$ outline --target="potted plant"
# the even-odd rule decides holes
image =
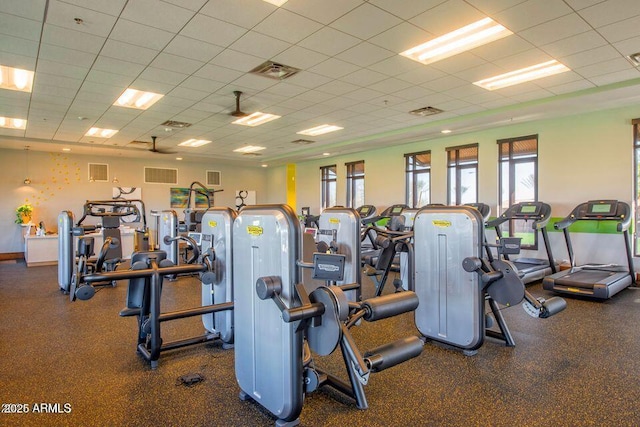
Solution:
[[[30,223],[33,210],[33,208],[30,204],[26,203],[16,208],[16,217],[15,224],[25,224]]]

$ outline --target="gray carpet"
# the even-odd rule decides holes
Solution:
[[[301,417],[302,426],[564,426],[640,426],[640,332],[640,290],[627,289],[604,303],[571,298],[565,311],[550,319],[531,319],[519,306],[503,310],[517,347],[510,349],[488,339],[473,358],[430,343],[418,358],[372,376],[366,388],[369,410],[358,410],[351,400],[329,390],[307,395]],[[124,306],[126,282],[99,291],[92,300],[72,302],[58,290],[56,267],[25,267],[24,263],[10,264],[0,264],[0,401],[3,411],[16,409],[7,404],[26,404],[29,414],[0,414],[0,426],[161,426],[272,426],[275,420],[255,403],[240,401],[233,368],[233,350],[223,350],[219,344],[210,343],[163,353],[155,372],[136,352],[136,318],[120,318],[117,313]],[[366,323],[352,330],[361,351],[404,336],[417,334],[411,314],[374,323]],[[182,278],[164,287],[163,311],[198,305],[201,291],[196,279]],[[200,334],[203,329],[199,318],[163,323],[164,341]],[[190,373],[201,373],[206,380],[191,387],[176,384],[177,377]],[[341,359],[334,355],[317,363],[344,377]],[[60,413],[33,413],[43,403]],[[528,289],[536,295],[551,296],[536,284]],[[372,293],[372,284],[366,283],[365,295]]]

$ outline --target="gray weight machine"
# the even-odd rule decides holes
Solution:
[[[523,306],[528,315],[538,318],[547,318],[561,311],[567,306],[563,298],[553,297],[548,299],[536,298],[526,291],[516,268],[509,261],[493,258],[489,249],[485,260],[483,253],[487,245],[484,238],[484,219],[479,210],[468,206],[431,206],[422,208],[416,215],[414,226],[414,265],[415,291],[421,302],[415,312],[415,322],[418,329],[425,338],[459,348],[469,355],[475,354],[487,336],[503,341],[506,346],[515,346],[515,342],[509,330],[498,304],[512,306],[524,301]],[[501,254],[519,253],[519,241],[503,239],[496,246]],[[488,306],[498,327],[498,331],[489,329],[492,323],[489,316],[485,316],[485,302]]]
[[[380,371],[410,359],[420,354],[424,343],[417,337],[410,337],[361,354],[349,330],[362,319],[371,322],[414,310],[417,304],[417,297],[412,291],[368,299],[361,302],[349,301],[343,290],[353,290],[358,284],[316,286],[309,291],[301,280],[301,269],[312,268],[314,279],[339,284],[344,278],[345,255],[317,252],[312,263],[301,262],[301,229],[298,219],[292,209],[285,205],[258,205],[245,207],[234,222],[233,233],[235,328],[235,364],[236,378],[241,389],[240,399],[255,401],[274,415],[278,426],[298,425],[305,395],[323,386],[329,386],[354,399],[360,409],[368,408],[363,386],[368,382],[370,373]],[[320,356],[332,354],[339,345],[349,379],[348,383],[319,368],[314,361],[311,351]],[[357,259],[350,265],[358,266],[357,253],[350,251]]]

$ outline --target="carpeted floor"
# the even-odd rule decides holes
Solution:
[[[570,298],[567,310],[550,319],[532,319],[519,306],[503,310],[517,347],[509,349],[489,339],[473,357],[429,343],[420,357],[372,376],[366,388],[369,410],[358,410],[350,400],[330,391],[318,391],[306,397],[300,425],[312,426],[640,426],[640,290],[627,289],[604,303]],[[239,401],[234,369],[234,353],[216,344],[199,345],[161,354],[159,368],[154,372],[136,352],[136,318],[119,318],[118,313],[125,303],[126,282],[99,291],[92,300],[72,302],[58,290],[56,267],[26,267],[24,263],[10,264],[0,264],[0,426],[272,426],[275,420],[255,403]],[[353,333],[361,351],[404,336],[418,334],[410,314],[353,328]],[[200,297],[199,281],[183,278],[164,286],[163,310],[196,306]],[[163,323],[163,338],[169,340],[200,334],[203,329],[199,318]],[[201,373],[205,381],[189,387],[176,384],[177,378],[188,373]],[[336,354],[317,363],[341,373],[341,360]],[[551,296],[538,285],[528,288],[536,296]],[[6,413],[27,408],[29,414]],[[61,413],[37,413],[38,408]],[[372,292],[369,282],[364,296]]]

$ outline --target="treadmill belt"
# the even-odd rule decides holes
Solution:
[[[619,279],[619,273],[609,271],[593,270],[578,270],[555,279],[555,284],[563,286],[588,289],[593,289],[595,285],[608,285]]]

